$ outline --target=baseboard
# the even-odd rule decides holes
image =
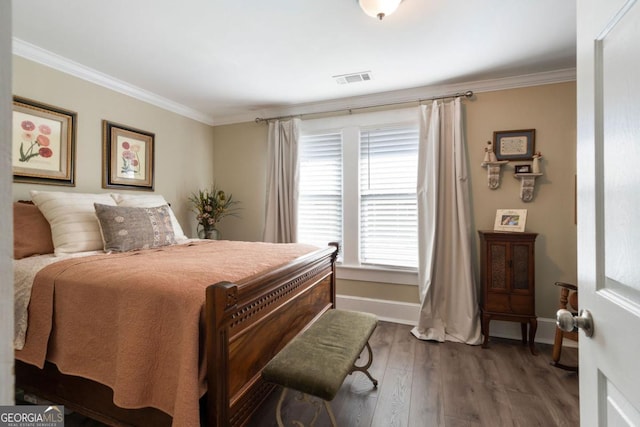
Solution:
[[[369,312],[375,314],[380,320],[409,325],[413,325],[417,324],[420,308],[420,304],[392,301],[342,295],[336,295],[336,306],[341,309],[361,311]]]
[[[420,309],[420,304],[357,297],[345,295],[337,295],[337,299],[336,303],[337,307],[343,309],[369,312],[377,315],[379,319],[386,321],[409,325],[416,325],[418,321]],[[521,339],[521,329],[519,323],[500,321],[495,320],[490,322],[490,335],[495,337],[519,340]],[[535,341],[540,343],[553,344],[555,333],[555,320],[548,318],[539,318]],[[569,340],[565,340],[564,345],[571,347],[577,347],[577,343]]]

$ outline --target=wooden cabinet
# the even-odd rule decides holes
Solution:
[[[529,326],[528,341],[532,353],[536,354],[534,340],[537,328],[537,318],[535,312],[535,240],[538,233],[479,231],[480,240],[482,297],[481,301],[483,344],[484,348],[488,347],[490,321],[494,319],[521,323],[522,343],[527,344],[527,325]]]

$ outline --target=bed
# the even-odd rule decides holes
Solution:
[[[261,371],[268,361],[294,337],[335,304],[335,274],[336,244],[320,249],[301,245],[274,245],[259,243],[187,240],[143,249],[103,253],[72,249],[67,254],[59,236],[69,239],[69,230],[58,230],[61,218],[69,217],[68,211],[51,213],[68,202],[69,193],[54,195],[56,209],[46,206],[53,192],[32,192],[32,197],[50,227],[55,255],[24,257],[34,259],[56,256],[62,259],[39,269],[34,281],[28,313],[29,324],[22,349],[16,351],[16,387],[111,425],[186,425],[233,426],[247,424],[252,413],[274,388],[261,380]],[[113,206],[132,208],[128,213],[159,204],[152,196],[127,198],[126,203],[112,203],[101,194],[99,200]],[[166,237],[157,229],[176,220],[164,207],[156,227],[155,236]],[[84,212],[84,220],[76,215],[71,224],[96,222],[95,213]],[[82,371],[95,357],[102,358],[96,373]],[[87,211],[87,200],[74,200],[74,210]],[[248,273],[241,273],[236,264],[251,264]],[[32,255],[46,253],[44,248],[31,248]],[[285,249],[284,259],[274,255],[281,248]],[[101,246],[107,244],[108,237],[100,236]],[[163,400],[153,394],[164,389]],[[29,216],[21,212],[16,216],[21,219]],[[72,248],[79,241],[70,238]],[[168,284],[168,291],[157,288]]]

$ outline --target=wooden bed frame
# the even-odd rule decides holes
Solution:
[[[275,387],[262,380],[261,373],[264,366],[294,337],[309,326],[326,311],[335,306],[335,262],[338,250],[335,243],[329,247],[298,258],[292,262],[261,275],[248,278],[234,284],[225,282],[209,286],[206,291],[205,324],[205,344],[208,391],[201,400],[201,423],[213,427],[246,425],[253,413]],[[166,414],[154,408],[124,409],[113,405],[111,388],[83,378],[61,374],[53,364],[47,363],[43,369],[16,360],[16,387],[41,398],[64,406],[109,425],[169,425],[173,419]]]

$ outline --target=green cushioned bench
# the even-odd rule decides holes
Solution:
[[[332,423],[335,427],[335,419],[328,403],[333,399],[347,376],[356,371],[364,372],[376,388],[377,382],[368,371],[372,361],[372,351],[368,341],[377,325],[377,317],[369,313],[332,309],[323,314],[314,324],[284,347],[266,366],[261,374],[265,380],[283,387],[276,414],[279,426],[283,426],[280,409],[288,388],[323,399]],[[356,366],[355,363],[365,346],[368,350],[369,358],[368,363],[362,366]]]

